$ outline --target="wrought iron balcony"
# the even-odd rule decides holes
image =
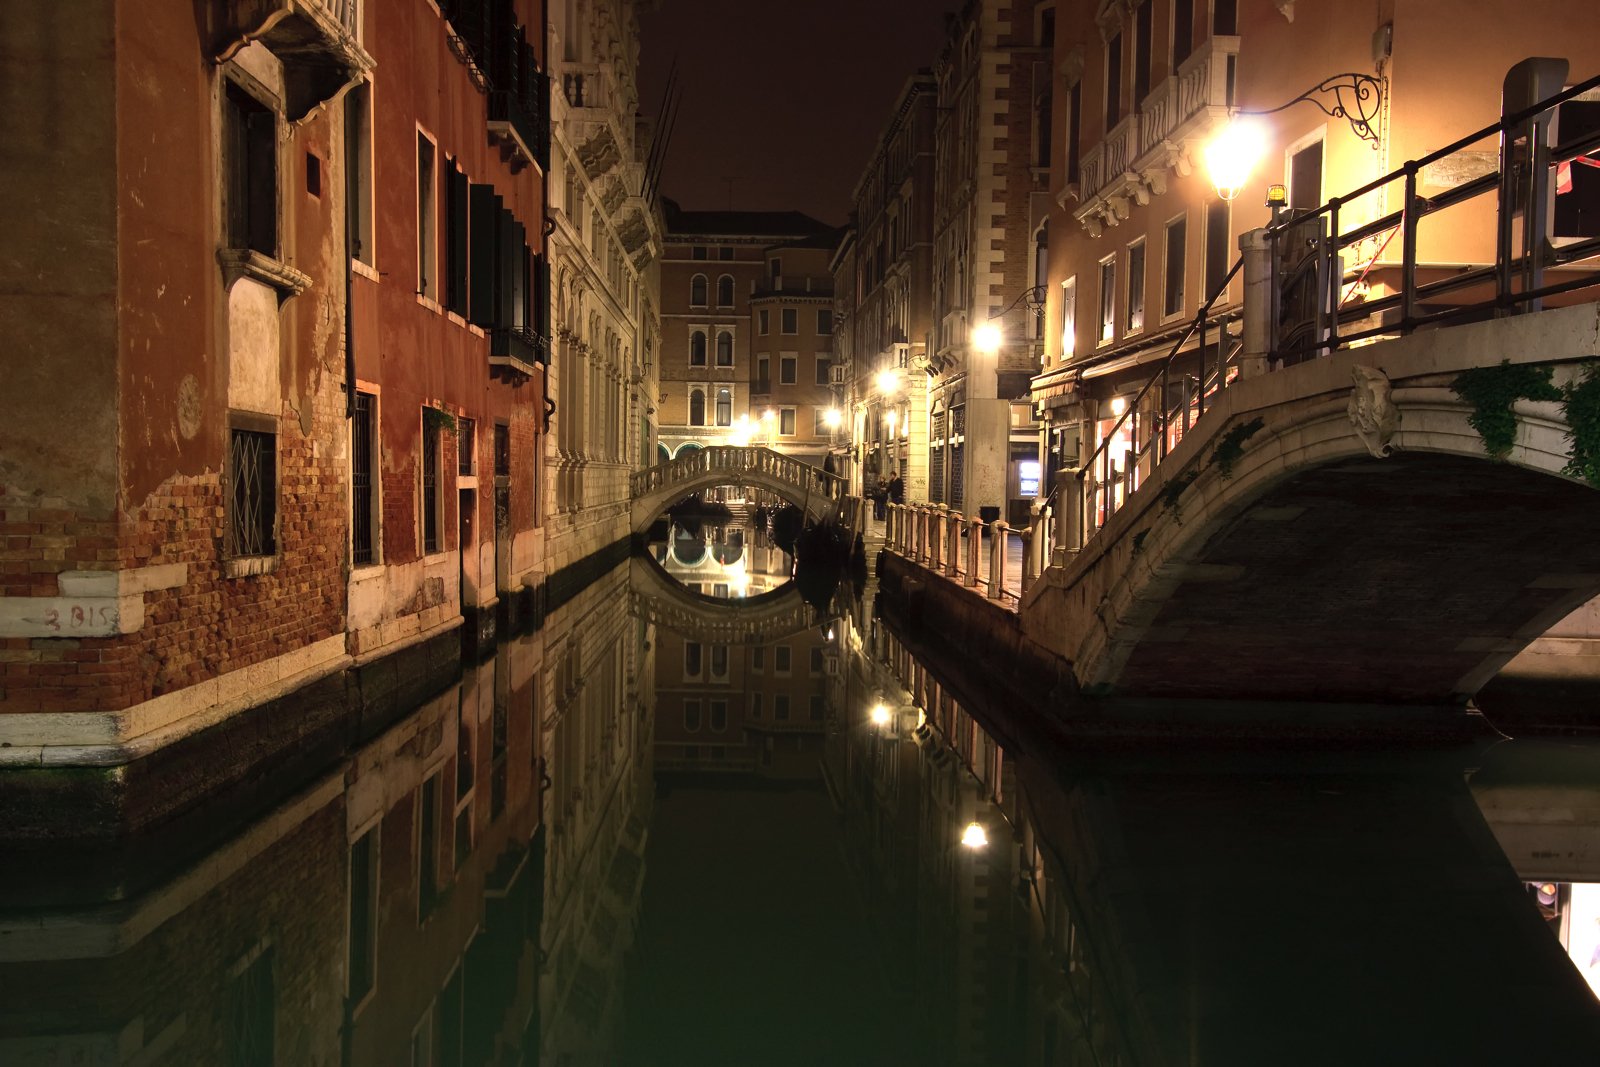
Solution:
[[[548,169],[550,134],[549,78],[538,66],[534,50],[527,41],[526,30],[508,25],[497,30],[490,45],[488,121],[491,138],[498,141],[510,157],[514,167],[529,160],[537,162],[542,169]]]
[[[261,42],[283,63],[285,118],[294,123],[337,95],[339,91],[374,68],[374,61],[361,45],[363,0],[223,0],[217,19],[218,31],[216,53],[219,60],[226,60],[253,41]]]

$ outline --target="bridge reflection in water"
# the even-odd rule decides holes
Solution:
[[[656,563],[638,560],[612,571],[337,767],[328,768],[222,839],[151,843],[151,866],[100,879],[52,872],[45,858],[0,857],[7,913],[0,916],[0,1063],[369,1064],[937,1064],[941,1065],[1487,1063],[1516,1058],[1587,1062],[1600,1045],[1600,1007],[1562,943],[1593,973],[1595,883],[1600,883],[1600,750],[1507,743],[1461,753],[1080,752],[1003,700],[986,666],[916,647],[847,582],[820,623],[738,642],[649,622],[639,604],[664,593]],[[1528,882],[1554,887],[1544,911]],[[735,603],[703,608],[705,627]]]

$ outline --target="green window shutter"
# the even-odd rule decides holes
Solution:
[[[469,320],[480,327],[489,328],[496,325],[495,316],[496,310],[495,283],[498,258],[499,222],[502,200],[488,184],[472,184],[470,188],[470,253],[469,257],[470,293]]]

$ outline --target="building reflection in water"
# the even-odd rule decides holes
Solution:
[[[1489,1062],[1514,1052],[1580,1063],[1600,1045],[1600,1011],[1586,985],[1600,970],[1600,797],[1594,748],[1503,744],[1464,754],[1077,753],[994,706],[987,666],[914,647],[847,581],[821,616],[781,582],[710,605],[661,576],[705,561],[678,551],[617,567],[350,757],[196,862],[90,905],[77,884],[0,917],[0,1063],[349,1064],[927,1064],[953,1067],[1286,1062]],[[702,547],[725,569],[751,560],[756,535],[723,529]]]
[[[0,1063],[367,1064],[607,1063],[621,1011],[620,968],[636,925],[650,807],[652,668],[645,626],[627,613],[628,570],[624,565],[551,614],[540,631],[502,643],[494,658],[466,669],[460,682],[363,747],[354,756],[197,863],[137,897],[59,913],[41,909],[0,919]]]

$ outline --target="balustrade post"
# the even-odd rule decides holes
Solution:
[[[891,505],[889,510],[886,510],[885,529],[885,541],[889,548],[903,555],[903,518],[899,512],[898,506]]]
[[[1025,595],[1039,573],[1039,566],[1036,554],[1044,543],[1043,530],[1038,523],[1021,531],[1022,551],[1022,569],[1019,588],[1019,595]]]
[[[1266,228],[1257,228],[1241,234],[1238,241],[1243,263],[1242,345],[1238,360],[1241,380],[1266,373],[1268,356],[1277,343],[1272,335],[1275,297],[1270,240]]]
[[[925,564],[929,557],[929,535],[932,522],[931,509],[924,505],[919,505],[918,512],[919,517],[917,547],[917,562]]]
[[[981,555],[982,521],[976,518],[968,518],[966,522],[967,534],[966,571],[963,584],[969,588],[976,588],[979,584],[979,568]]]
[[[933,515],[933,519],[929,549],[929,567],[936,572],[943,570],[943,552],[947,519],[947,510],[944,505],[939,505]]]
[[[950,512],[950,522],[946,544],[944,544],[944,573],[956,578],[962,571],[962,514],[958,512]]]
[[[1006,554],[1009,526],[1004,520],[997,520],[991,525],[990,570],[987,597],[997,600],[1002,599]]]

